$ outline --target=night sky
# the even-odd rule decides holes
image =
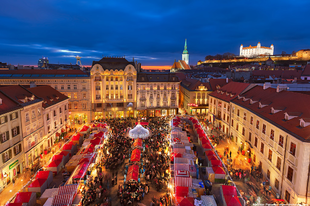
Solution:
[[[203,60],[206,55],[222,54],[226,52],[238,54],[240,45],[249,46],[261,42],[262,46],[275,45],[275,53],[279,54],[283,51],[289,53],[303,49],[310,48],[310,0],[304,0],[261,0],[257,1],[241,0],[204,0],[200,1],[194,0],[158,0],[154,1],[136,0],[109,0],[86,1],[70,0],[2,0],[0,8],[0,62],[5,62],[13,64],[36,65],[39,58],[43,56],[48,57],[51,63],[75,63],[74,56],[79,55],[84,65],[91,65],[92,60],[97,60],[104,56],[125,56],[129,61],[133,57],[144,65],[172,65],[175,59],[181,59],[185,38],[188,38],[188,49],[190,56],[190,64],[195,65],[198,60]]]

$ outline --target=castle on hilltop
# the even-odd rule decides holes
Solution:
[[[273,44],[269,47],[265,47],[260,45],[262,44],[259,42],[258,42],[257,46],[251,46],[251,45],[248,47],[243,47],[243,44],[241,44],[240,49],[240,55],[238,56],[249,57],[253,57],[261,55],[273,55],[274,53],[274,48]]]

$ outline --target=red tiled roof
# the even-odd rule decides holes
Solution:
[[[310,76],[310,64],[306,65],[306,66],[303,71],[301,75],[302,76]]]
[[[0,88],[0,90],[7,94],[10,98],[22,104],[23,102],[20,101],[20,99],[25,99],[23,98],[28,97],[30,98],[34,95],[25,88],[19,85],[12,85],[10,86],[5,86]],[[35,96],[34,99],[35,100],[40,100],[39,98]]]
[[[180,63],[178,62],[174,62],[174,63],[171,68],[174,69],[182,69],[182,67]]]
[[[187,70],[191,69],[189,65],[183,60],[179,60],[180,63],[183,68]]]
[[[246,83],[235,82],[231,82],[227,84],[220,89],[209,94],[211,96],[222,100],[228,102],[235,98],[247,88],[250,84]],[[233,96],[230,95],[233,94]],[[222,93],[223,91],[223,95]]]
[[[179,72],[174,74],[176,74],[176,75],[179,79],[180,80],[186,79],[186,75],[183,73]]]
[[[255,78],[261,77],[263,76],[267,78],[270,77],[268,76],[275,77],[285,79],[294,79],[294,77],[298,77],[296,78],[300,79],[301,73],[300,71],[296,70],[255,70],[252,72],[252,76]]]
[[[0,106],[0,115],[17,109],[22,107],[21,105],[12,99],[4,93],[1,91],[1,87],[0,90],[0,97],[2,100],[2,104]]]
[[[209,82],[210,86],[212,91],[216,91],[218,86],[222,87],[232,81],[231,79],[228,79],[228,83],[226,83],[226,79],[210,79]]]
[[[276,89],[270,88],[264,90],[262,86],[255,86],[255,87],[244,93],[240,96],[246,96],[250,98],[246,101],[243,101],[243,98],[231,100],[232,102],[245,108],[255,113],[262,118],[276,125],[280,128],[294,136],[303,141],[310,141],[310,126],[304,127],[300,127],[300,119],[306,119],[310,117],[310,112],[309,108],[310,96],[308,95],[292,92],[286,91],[276,92]],[[259,102],[253,103],[255,104],[250,104],[250,99],[252,98],[260,99],[260,101],[269,102],[270,104],[262,108],[259,108]],[[285,113],[292,114],[299,114],[299,116],[288,120],[284,120],[285,116]],[[282,107],[286,109],[280,111],[273,114],[271,112],[271,107],[276,108]]]
[[[83,71],[79,70],[54,70],[36,69],[20,69],[18,70],[0,70],[0,74],[56,74],[70,74],[85,75],[85,73]]]
[[[202,85],[206,87],[209,90],[211,90],[209,83],[204,83],[198,80],[189,78],[184,79],[186,80],[182,80],[182,85],[186,87],[186,88],[190,90],[194,90],[198,89],[198,87]]]
[[[69,98],[65,95],[59,92],[50,86],[39,86],[27,89],[37,96],[43,99],[44,99],[44,101],[42,105],[45,108],[63,101]],[[51,101],[52,100],[54,101]]]

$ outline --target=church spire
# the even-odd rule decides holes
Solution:
[[[184,47],[183,54],[188,54],[187,47],[187,39],[185,39],[185,43]]]

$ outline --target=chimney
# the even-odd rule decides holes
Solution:
[[[275,91],[280,92],[284,90],[287,90],[288,88],[286,84],[278,84],[277,89],[277,90]]]
[[[33,81],[34,82],[30,82],[30,88],[32,88],[36,87],[36,83]]]
[[[271,87],[271,83],[269,82],[265,82],[263,86],[263,88],[264,90]]]
[[[228,78],[226,78],[226,83],[228,83]]]

